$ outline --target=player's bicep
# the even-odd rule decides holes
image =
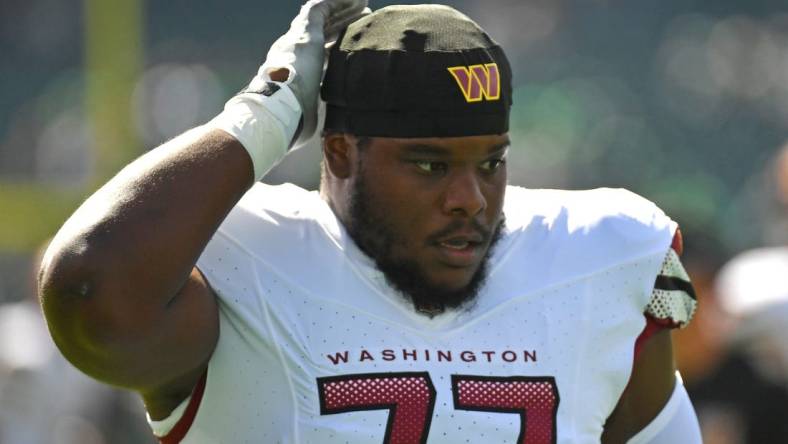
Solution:
[[[195,266],[183,287],[167,305],[161,327],[164,340],[161,344],[162,352],[166,352],[176,355],[176,361],[172,364],[179,369],[189,369],[208,360],[217,342],[219,333],[219,320],[217,300],[214,292],[201,272]]]
[[[161,384],[154,387],[142,387],[138,389],[145,399],[147,409],[153,418],[167,416],[174,407],[191,394],[192,389],[206,370],[208,361],[218,341],[219,329],[218,309],[215,294],[200,271],[195,267],[184,285],[168,304],[155,334],[160,339],[150,342],[149,356],[145,358],[152,371],[158,372],[158,376],[151,375],[151,381],[157,378],[162,379]],[[163,375],[172,375],[164,380]]]
[[[162,352],[154,359],[159,362],[156,366],[169,373],[176,373],[191,369],[206,361],[210,356],[218,340],[219,328],[218,308],[215,294],[199,269],[194,267],[184,285],[168,303],[156,328],[160,341],[151,341],[152,352]]]
[[[624,443],[651,422],[659,413],[668,401],[673,391],[675,380],[675,372],[670,331],[664,329],[650,336],[641,346],[628,384],[621,396],[613,412],[607,420],[602,438],[602,442],[606,444],[617,443]]]
[[[119,376],[127,372],[129,379],[128,387],[144,393],[164,387],[178,387],[183,376],[205,366],[218,340],[219,327],[217,302],[213,292],[204,277],[197,268],[193,268],[183,285],[167,303],[161,306],[141,308],[127,316],[128,322],[136,322],[136,332],[131,325],[116,329],[137,337],[117,340],[117,363],[125,363],[125,369],[117,368]],[[113,353],[113,349],[106,352]]]
[[[684,327],[691,321],[697,306],[696,297],[690,279],[679,258],[683,249],[683,241],[681,233],[677,228],[673,239],[656,278],[650,299],[644,313],[647,321],[646,326],[635,344],[635,355],[631,377],[613,412],[607,420],[603,437],[605,443],[623,443],[655,419],[670,398],[675,384],[675,369],[670,329]]]

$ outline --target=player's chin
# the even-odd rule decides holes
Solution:
[[[433,246],[429,249],[428,254],[424,255],[421,262],[422,270],[433,287],[449,292],[462,291],[471,283],[484,258],[484,249],[482,245],[474,245],[460,250],[447,248],[439,246]]]
[[[443,264],[439,264],[430,270],[429,276],[433,286],[449,291],[458,291],[464,289],[469,285],[478,269],[478,264],[461,267],[449,266]]]

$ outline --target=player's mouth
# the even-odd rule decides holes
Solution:
[[[477,264],[481,259],[484,253],[485,239],[483,235],[476,233],[471,234],[458,234],[438,240],[435,244],[439,253],[440,261],[451,267],[462,268],[473,266]]]

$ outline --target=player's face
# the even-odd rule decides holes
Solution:
[[[509,142],[506,134],[468,137],[403,139],[391,138],[372,138],[369,146],[360,150],[350,206],[349,231],[361,248],[375,260],[391,284],[411,298],[417,307],[426,311],[439,312],[448,307],[456,307],[474,296],[484,280],[486,260],[503,223],[502,207],[507,179],[506,158]]]

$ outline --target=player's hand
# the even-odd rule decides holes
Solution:
[[[302,120],[300,132],[295,133],[294,144],[307,140],[314,134],[317,123],[318,96],[324,68],[326,44],[335,40],[342,29],[369,11],[366,0],[311,0],[303,5],[299,13],[291,23],[290,29],[273,44],[264,63],[250,86],[253,89],[270,80],[285,81],[293,92],[302,108]]]

